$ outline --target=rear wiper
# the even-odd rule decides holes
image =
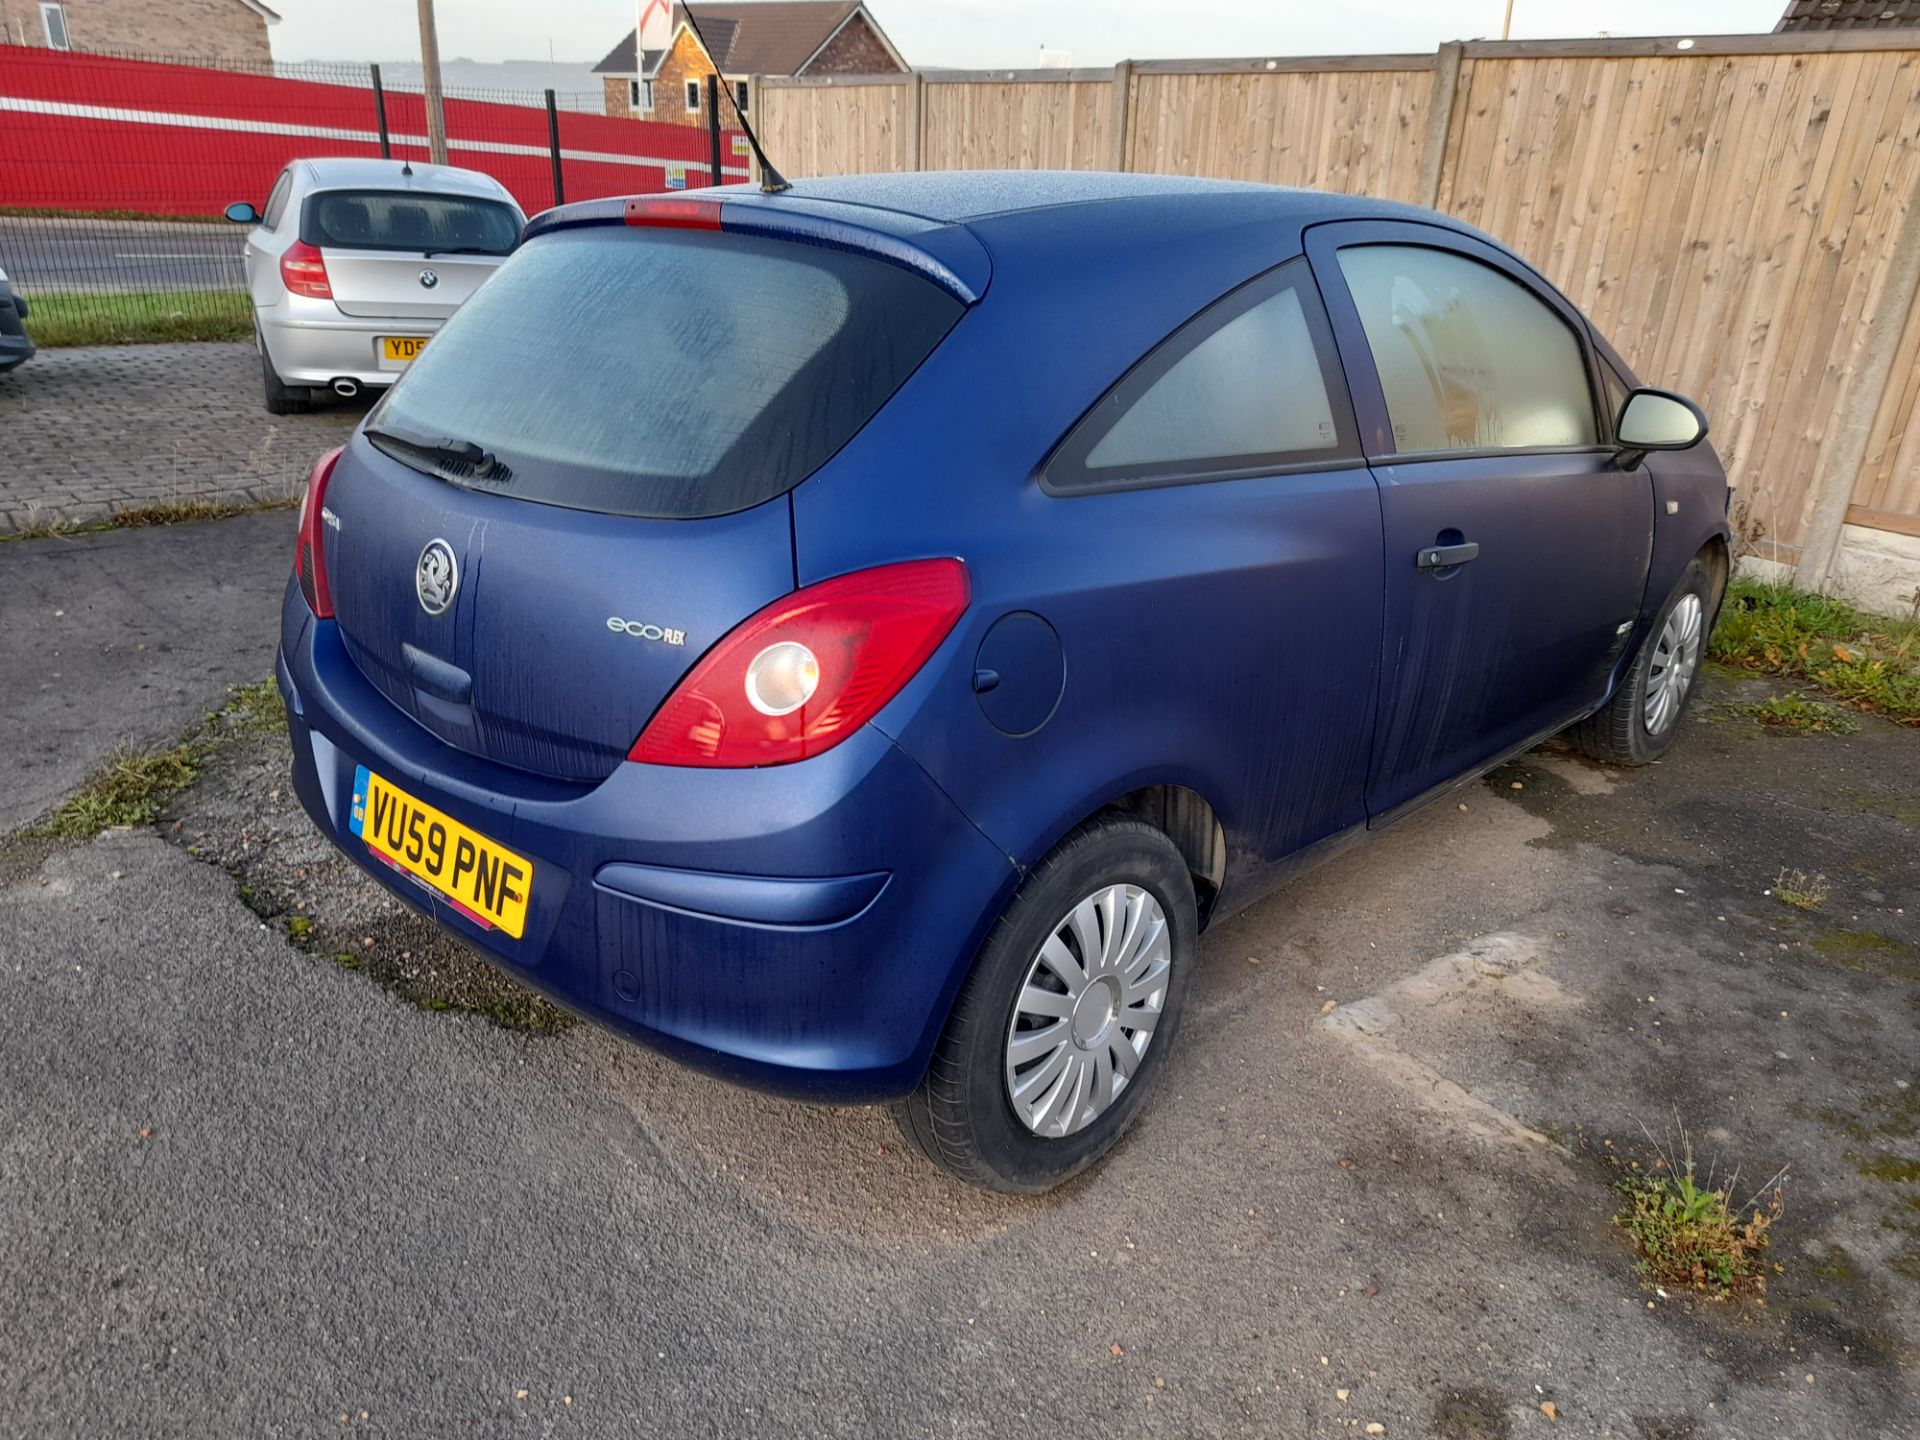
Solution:
[[[430,466],[461,471],[464,478],[504,481],[511,479],[511,470],[500,463],[494,454],[474,442],[452,438],[428,437],[405,434],[382,426],[368,426],[364,432],[368,440],[384,452],[406,464],[409,460],[425,461]]]
[[[476,254],[499,255],[504,253],[491,247],[481,246],[462,246],[430,250],[423,252],[425,258],[433,258],[437,256],[450,255]]]

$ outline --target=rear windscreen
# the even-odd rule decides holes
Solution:
[[[683,519],[731,513],[785,492],[825,462],[863,426],[942,339],[965,308],[949,294],[904,269],[870,257],[804,244],[709,232],[596,227],[551,233],[520,249],[445,325],[368,422],[370,429],[488,451],[497,489],[522,498],[623,515]]]
[[[511,206],[481,199],[410,192],[334,191],[318,193],[307,200],[302,219],[301,240],[319,247],[506,255],[513,249],[521,223]]]

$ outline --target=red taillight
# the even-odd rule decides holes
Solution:
[[[323,256],[319,249],[297,239],[282,255],[279,268],[284,285],[290,293],[311,298],[332,299],[330,281]]]
[[[629,760],[663,765],[735,768],[790,763],[824,753],[866,723],[906,684],[949,634],[969,603],[966,567],[958,559],[930,559],[883,566],[820,582],[774,602],[735,628],[697,663],[652,718],[630,751]]]
[[[630,226],[642,226],[701,229],[718,231],[722,228],[721,201],[653,196],[628,198],[625,208],[625,223]]]
[[[325,491],[333,469],[344,448],[336,446],[317,460],[307,480],[299,512],[295,564],[295,572],[307,604],[317,618],[332,618],[333,614],[322,539]]]

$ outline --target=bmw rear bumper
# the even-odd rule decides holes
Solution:
[[[804,1100],[862,1104],[899,1097],[917,1085],[961,979],[1018,878],[1011,861],[982,835],[919,766],[872,726],[810,762],[758,770],[706,770],[624,764],[597,786],[545,781],[451,748],[402,714],[358,673],[333,622],[314,620],[292,584],[285,600],[279,682],[288,707],[295,790],[316,825],[375,880],[529,986],[644,1045],[733,1082]],[[524,937],[484,929],[375,857],[347,828],[354,774],[361,764],[535,863]]]
[[[368,388],[390,386],[405,370],[405,364],[384,360],[382,341],[387,337],[431,338],[445,322],[437,318],[372,318],[347,316],[330,302],[289,295],[278,304],[255,311],[261,334],[276,373],[285,384],[323,388],[337,378],[349,378]]]

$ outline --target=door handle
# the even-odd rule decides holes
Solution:
[[[1477,558],[1481,547],[1475,541],[1456,544],[1426,547],[1416,552],[1416,567],[1423,570],[1433,570],[1449,568],[1467,563]]]

